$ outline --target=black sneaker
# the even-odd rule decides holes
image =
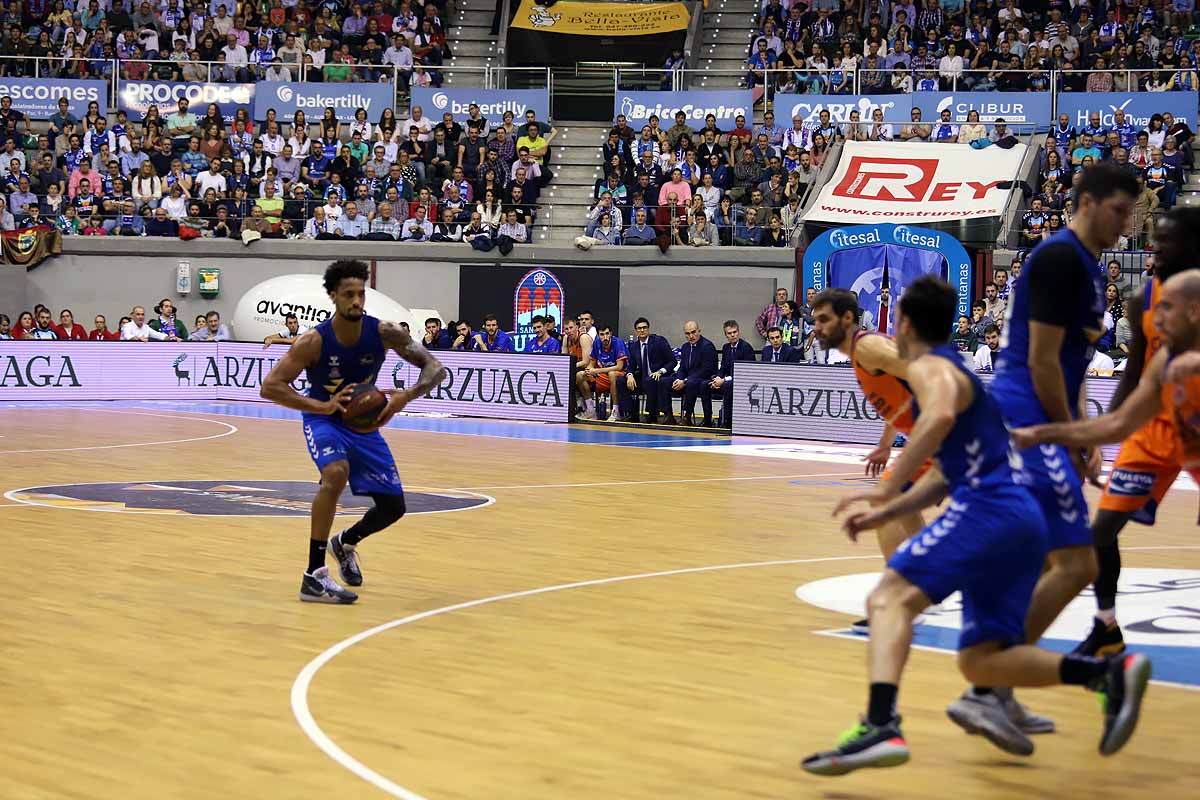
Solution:
[[[877,768],[900,766],[909,760],[909,751],[899,727],[900,720],[898,718],[884,726],[873,726],[864,719],[854,728],[842,735],[835,750],[817,753],[808,757],[801,762],[802,768],[809,773],[826,776],[843,775],[861,768]]]
[[[1109,669],[1099,690],[1104,710],[1104,731],[1098,748],[1102,756],[1113,755],[1123,747],[1132,735],[1137,724],[1141,704],[1152,672],[1151,663],[1148,657],[1138,654],[1111,656]]]
[[[337,561],[342,579],[347,584],[351,586],[361,586],[363,581],[362,574],[357,561],[356,546],[342,543],[342,532],[330,539],[328,548]]]
[[[1125,651],[1125,645],[1120,627],[1116,623],[1108,624],[1098,618],[1093,618],[1093,628],[1085,640],[1075,647],[1073,653],[1081,655],[1102,657],[1119,654]]]
[[[853,633],[866,636],[869,635],[869,619],[865,618],[856,621],[851,624],[850,628]]]
[[[358,595],[345,589],[336,583],[328,573],[328,567],[321,567],[313,573],[305,573],[303,577],[299,597],[301,601],[308,602],[339,604],[352,604],[358,599]]]

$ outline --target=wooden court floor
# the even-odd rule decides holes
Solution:
[[[361,546],[366,582],[354,607],[314,606],[296,601],[308,536],[306,517],[110,513],[0,501],[8,553],[0,636],[0,799],[100,798],[588,798],[1111,798],[1200,797],[1200,692],[1152,686],[1139,732],[1123,754],[1103,761],[1096,753],[1100,721],[1097,701],[1075,688],[1024,692],[1027,703],[1058,720],[1059,734],[1039,738],[1032,759],[1011,758],[950,725],[942,709],[963,688],[951,656],[914,651],[899,698],[914,761],[904,767],[824,780],[802,774],[797,760],[832,743],[865,707],[865,646],[815,633],[850,621],[796,599],[796,587],[823,578],[880,569],[873,541],[851,545],[830,524],[829,507],[846,486],[792,481],[857,476],[856,466],[696,452],[388,430],[407,487],[474,491],[496,502],[460,512],[413,515]],[[314,480],[298,422],[179,411],[36,407],[0,409],[1,494],[26,487],[103,482]],[[1158,526],[1127,537],[1126,544],[1161,548],[1128,552],[1125,566],[1200,569],[1194,492],[1169,497]],[[333,653],[328,648],[373,628],[404,620]]]

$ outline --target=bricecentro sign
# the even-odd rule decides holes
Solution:
[[[264,350],[262,345],[247,343],[131,343],[93,342],[65,343],[0,341],[0,400],[115,400],[134,396],[153,400],[192,399],[257,400],[264,378],[287,351],[279,345]],[[470,353],[438,351],[437,356],[447,368],[447,379],[428,396],[408,405],[412,411],[523,420],[568,421],[571,376],[569,356]],[[402,389],[415,383],[419,371],[390,352],[375,382],[383,390]],[[298,392],[306,392],[307,383],[303,374],[292,385]]]
[[[1000,183],[1014,180],[1025,152],[1025,144],[1008,149],[993,147],[976,150],[967,145],[889,142],[847,142],[834,176],[823,188],[817,202],[805,217],[806,221],[868,223],[883,218],[892,223],[933,222],[945,220],[997,216],[1002,214],[1009,192],[998,188]]]

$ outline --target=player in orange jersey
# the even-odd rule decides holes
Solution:
[[[1121,564],[1118,536],[1129,520],[1152,525],[1157,507],[1181,470],[1179,438],[1171,415],[1165,411],[1148,421],[1121,444],[1092,525],[1099,572],[1093,586],[1098,608],[1091,632],[1075,651],[1088,655],[1103,655],[1122,651],[1125,643],[1116,619],[1116,596]],[[1164,217],[1156,232],[1155,276],[1145,285],[1142,303],[1128,302],[1125,309],[1133,334],[1124,374],[1108,410],[1118,410],[1141,382],[1164,339],[1154,321],[1163,283],[1175,274],[1198,263],[1196,254],[1200,249],[1200,209],[1181,208]]]
[[[866,458],[867,475],[879,476],[887,465],[896,433],[910,434],[913,426],[912,393],[905,381],[908,366],[900,357],[895,341],[888,335],[861,330],[858,325],[861,315],[856,294],[844,289],[830,288],[815,295],[811,307],[815,334],[823,349],[836,348],[849,354],[857,378],[865,396],[885,422],[883,434],[877,446]],[[925,526],[920,512],[912,512],[901,516],[877,529],[877,541],[885,560],[890,558],[902,542]],[[851,625],[857,633],[868,632],[868,622],[865,618]],[[932,463],[925,463],[913,481],[920,479],[931,467]]]
[[[1181,463],[1200,483],[1200,358],[1200,269],[1191,269],[1176,274],[1161,285],[1154,315],[1154,325],[1164,340],[1144,371],[1135,389],[1116,410],[1090,420],[1048,424],[1018,429],[1012,433],[1015,444],[1020,450],[1045,442],[1077,447],[1088,447],[1122,440],[1162,414],[1169,418],[1175,427]]]

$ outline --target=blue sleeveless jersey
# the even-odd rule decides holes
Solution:
[[[386,350],[379,333],[379,319],[364,314],[358,343],[351,347],[345,347],[338,340],[333,329],[332,318],[321,323],[315,329],[322,336],[322,348],[319,360],[307,368],[308,396],[317,400],[327,400],[343,386],[349,384],[374,383],[384,361]]]
[[[1009,434],[1003,422],[999,407],[986,391],[978,377],[965,367],[961,355],[953,344],[942,344],[933,348],[929,354],[946,360],[970,380],[973,392],[971,404],[958,416],[954,426],[942,443],[935,455],[949,488],[949,493],[954,497],[964,490],[976,492],[1014,486],[1019,482],[1010,461]],[[914,395],[912,407],[915,419],[919,419],[920,409]]]
[[[1063,296],[1051,298],[1057,303],[1067,304],[1061,311],[1065,333],[1060,352],[1060,359],[1069,405],[1073,414],[1077,413],[1080,391],[1094,352],[1092,335],[1098,337],[1103,330],[1104,300],[1104,279],[1096,258],[1085,248],[1073,231],[1067,229],[1036,246],[1027,259],[1020,279],[1012,288],[1003,329],[1001,350],[996,360],[995,375],[990,391],[998,398],[1011,422],[1020,425],[1035,424],[1047,421],[1034,389],[1029,369],[1029,355],[1032,289],[1044,276],[1060,274],[1075,265],[1080,275],[1085,275],[1086,285],[1073,286]],[[1064,264],[1065,259],[1078,259],[1078,265]]]

